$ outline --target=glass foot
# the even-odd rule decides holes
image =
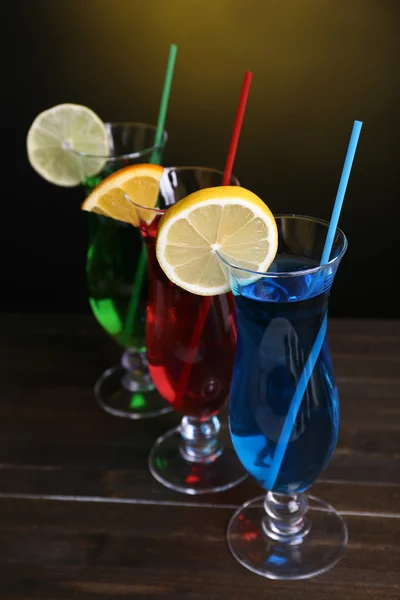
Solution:
[[[135,385],[131,375],[123,366],[116,366],[105,371],[98,380],[95,385],[94,390],[96,398],[100,406],[107,412],[115,416],[133,419],[140,419],[156,417],[171,412],[172,409],[148,381],[145,386]]]
[[[149,458],[149,468],[155,479],[165,486],[176,491],[192,495],[212,493],[226,490],[238,484],[247,478],[248,474],[244,469],[238,459],[231,442],[228,427],[221,426],[219,433],[219,450],[212,456],[217,456],[210,462],[193,462],[184,457],[185,451],[180,426],[169,431],[158,439],[151,450]]]
[[[348,536],[346,525],[341,517],[330,504],[312,496],[308,496],[309,505],[306,514],[306,525],[303,536],[299,536],[293,543],[275,541],[268,534],[268,529],[265,525],[266,514],[265,507],[265,496],[260,496],[246,503],[235,512],[228,525],[227,538],[229,548],[234,557],[245,567],[256,574],[272,579],[283,580],[294,580],[311,578],[325,572],[333,567],[341,558],[346,548]]]

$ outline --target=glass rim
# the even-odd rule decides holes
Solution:
[[[224,172],[218,169],[210,167],[194,166],[173,166],[171,167],[164,167],[164,171],[162,177],[167,173],[171,171],[195,171],[199,170],[208,172],[217,173],[223,176]],[[150,207],[143,206],[137,203],[133,200],[125,193],[124,194],[126,199],[132,204],[139,209],[144,210],[151,211],[156,214],[165,214],[173,204],[167,207],[162,209],[155,207],[150,208]],[[230,179],[234,179],[237,183],[236,185],[240,185],[237,177],[232,174]]]
[[[265,278],[274,279],[288,277],[299,277],[320,272],[327,268],[339,263],[346,251],[348,246],[348,241],[346,236],[342,230],[337,227],[336,230],[343,239],[343,246],[338,255],[326,263],[325,264],[310,268],[297,271],[285,271],[281,272],[277,271],[271,272],[260,272],[244,268],[229,262],[227,259],[222,256],[220,252],[216,251],[218,258],[228,267],[233,270],[238,270],[251,275],[255,275],[259,278],[263,277]],[[307,220],[321,224],[329,228],[329,222],[319,218],[292,213],[282,214],[273,215],[275,219],[291,218],[301,220]]]
[[[77,151],[70,148],[66,150],[81,158],[94,159],[101,159],[113,162],[125,159],[134,159],[139,158],[155,150],[161,149],[166,143],[168,139],[168,133],[164,128],[163,132],[162,141],[158,144],[153,145],[136,152],[129,152],[117,155],[113,154],[107,155],[95,155]],[[104,122],[107,128],[111,128],[114,126],[144,128],[151,129],[155,134],[157,130],[156,126],[140,122],[120,121],[122,122]]]

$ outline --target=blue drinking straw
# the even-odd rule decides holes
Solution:
[[[327,328],[327,313],[326,313],[299,380],[294,394],[283,426],[278,441],[266,481],[266,488],[272,490],[275,484],[290,438],[302,401],[305,392],[310,378],[323,344]],[[354,121],[353,128],[335,201],[320,263],[322,265],[326,264],[329,260],[346,190],[358,142],[362,126],[362,122],[358,121]]]
[[[335,235],[338,224],[346,190],[356,150],[363,122],[355,120],[353,126],[353,128],[340,181],[329,226],[320,264],[323,265],[327,264],[329,261]]]

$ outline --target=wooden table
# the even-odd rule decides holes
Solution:
[[[167,490],[152,479],[147,467],[148,451],[154,440],[179,419],[176,415],[139,422],[116,418],[102,411],[96,403],[91,389],[99,373],[119,359],[119,352],[90,316],[4,315],[0,317],[0,598],[8,600],[117,600],[121,599],[264,600],[394,600],[400,597],[400,322],[331,320],[329,329],[334,364],[341,396],[341,425],[339,446],[328,468],[312,491],[333,504],[344,516],[349,528],[349,544],[344,558],[333,570],[314,579],[300,582],[275,582],[258,577],[240,566],[229,553],[225,539],[226,524],[237,505],[261,492],[251,479],[228,492],[202,497],[189,497]]]

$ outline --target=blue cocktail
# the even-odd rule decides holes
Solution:
[[[327,570],[339,559],[346,544],[347,532],[341,517],[328,505],[304,494],[327,465],[333,453],[338,435],[339,403],[327,338],[327,313],[329,293],[336,273],[347,246],[346,238],[340,230],[336,231],[330,262],[323,266],[319,266],[329,223],[305,217],[288,216],[276,218],[279,236],[278,253],[267,274],[253,273],[226,263],[237,308],[238,336],[235,366],[230,396],[230,430],[234,446],[240,460],[247,470],[268,493],[266,498],[257,498],[238,510],[229,524],[228,541],[232,552],[244,566],[266,577],[288,579],[305,578]]]

